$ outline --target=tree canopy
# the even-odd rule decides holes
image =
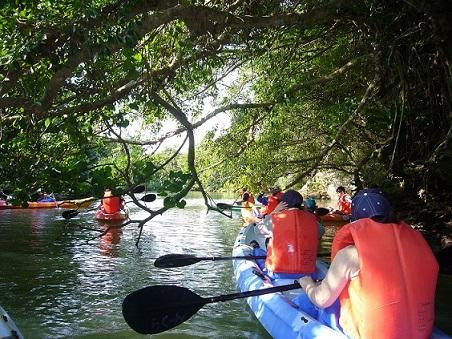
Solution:
[[[3,187],[14,191],[22,200],[35,189],[76,194],[99,191],[107,185],[121,185],[130,189],[140,182],[153,182],[160,194],[168,194],[164,207],[183,206],[182,199],[191,188],[198,187],[209,205],[208,191],[244,185],[254,188],[282,181],[286,187],[300,186],[315,172],[328,169],[351,175],[357,187],[374,184],[403,187],[405,194],[415,196],[422,192],[427,201],[443,200],[452,183],[451,122],[451,71],[452,31],[450,21],[452,4],[447,1],[402,0],[388,1],[369,0],[357,2],[346,0],[316,1],[279,0],[260,1],[198,0],[71,0],[5,1],[0,4],[0,172]],[[231,127],[210,132],[202,142],[195,146],[194,132],[208,120],[224,112],[231,117]],[[189,153],[158,153],[158,146],[169,136],[184,134]],[[125,132],[132,121],[140,121],[148,134],[127,136]],[[160,133],[168,120],[177,121],[177,128],[165,134]],[[206,98],[214,98],[215,107],[209,113],[202,109]],[[160,212],[148,210],[151,217]],[[178,166],[169,168],[177,160]]]

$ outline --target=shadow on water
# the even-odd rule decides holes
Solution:
[[[62,210],[0,210],[0,260],[2,267],[0,278],[0,301],[14,319],[26,338],[143,338],[128,327],[122,318],[121,305],[123,298],[132,291],[152,284],[172,284],[187,287],[204,297],[236,292],[231,262],[204,262],[176,269],[156,269],[153,265],[154,258],[171,253],[183,253],[201,255],[229,256],[236,236],[242,223],[237,214],[233,220],[212,212],[207,215],[201,198],[188,198],[185,210],[174,209],[152,220],[144,229],[139,250],[134,246],[139,230],[133,225],[118,229],[92,241],[86,242],[102,232],[106,226],[94,220],[94,212],[82,212],[75,218],[67,220],[61,217]],[[256,320],[243,299],[229,302],[213,304],[204,307],[193,317],[173,330],[154,336],[162,338],[238,338],[270,338]],[[449,304],[452,279],[441,279],[438,287],[437,320],[439,327],[452,334],[451,326],[446,321],[452,317],[452,309]],[[323,252],[327,252],[339,225],[329,225],[321,245]],[[131,214],[135,220],[144,215],[142,211],[132,207]],[[149,206],[159,206],[163,201],[155,201]]]

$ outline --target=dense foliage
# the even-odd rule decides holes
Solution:
[[[319,170],[333,170],[353,176],[355,185],[382,184],[403,189],[406,196],[421,194],[426,201],[444,201],[452,183],[451,122],[451,3],[447,1],[345,1],[260,1],[90,0],[42,1],[5,1],[0,6],[0,111],[1,145],[0,172],[3,188],[15,189],[18,196],[39,189],[79,194],[96,191],[113,183],[130,188],[143,181],[152,181],[160,193],[172,192],[165,207],[174,206],[192,188],[215,190],[246,185],[255,188],[280,182],[287,187],[300,185]],[[185,133],[188,146],[186,164],[165,170],[179,151],[164,156],[154,151],[166,137]],[[221,112],[228,112],[232,122],[230,128],[210,132],[195,150],[194,130]],[[148,134],[125,137],[127,127],[138,119]],[[203,103],[207,97],[215,97],[215,111],[203,113]],[[178,123],[176,130],[163,135],[158,133],[170,119]],[[227,78],[227,90],[220,84]]]

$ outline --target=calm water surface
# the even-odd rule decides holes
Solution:
[[[128,327],[122,318],[121,309],[122,300],[128,293],[143,287],[156,284],[172,284],[187,287],[202,296],[211,296],[236,292],[231,261],[205,262],[185,267],[168,270],[156,269],[153,265],[154,259],[164,254],[181,253],[205,255],[230,256],[235,237],[241,227],[241,221],[236,213],[234,220],[212,212],[207,214],[201,198],[188,198],[186,209],[174,209],[152,220],[144,229],[139,250],[134,246],[139,232],[133,224],[123,229],[88,242],[105,226],[94,220],[94,212],[81,213],[75,218],[66,220],[61,217],[62,210],[53,209],[31,210],[0,210],[0,303],[11,315],[26,338],[144,338]],[[227,302],[206,305],[193,317],[175,329],[153,336],[161,338],[270,338],[246,306],[244,299]],[[437,319],[450,320],[451,311],[444,299],[452,287],[450,279],[440,286],[443,291],[442,310]],[[330,226],[326,230],[322,245],[322,252],[326,252],[338,227]],[[136,208],[131,208],[132,217],[137,220],[143,212]],[[151,206],[160,206],[162,201],[155,201]]]

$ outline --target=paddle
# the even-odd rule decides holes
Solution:
[[[186,321],[205,305],[211,303],[220,302],[285,291],[297,289],[301,288],[297,282],[293,284],[279,286],[269,288],[204,298],[186,288],[177,286],[165,285],[161,285],[149,286],[133,292],[126,296],[122,304],[122,310],[123,316],[127,324],[135,331],[142,334],[153,334],[162,332],[170,329]]]
[[[330,214],[330,209],[322,207],[321,207],[314,209],[314,213],[315,215],[320,217],[328,214],[329,212]]]
[[[155,194],[151,193],[149,194],[148,194],[142,197],[140,200],[146,202],[151,202],[155,201],[157,196]]]
[[[233,205],[225,203],[218,203],[216,204],[218,208],[223,210],[232,209],[233,207],[236,208],[248,208],[250,207],[246,207],[237,205]]]
[[[197,257],[193,255],[185,254],[168,254],[160,257],[155,260],[154,266],[158,268],[170,268],[188,266],[197,263],[201,261],[206,261],[210,260],[213,261],[228,260],[243,259],[247,260],[266,259],[266,255],[258,256],[243,256],[221,257]],[[316,257],[330,257],[331,253],[318,253]]]
[[[79,214],[79,210],[77,209],[71,209],[73,210],[68,210],[63,212],[62,214],[63,218],[68,219],[72,218],[78,215]],[[156,195],[152,193],[151,193],[144,196],[139,200],[141,200],[145,202],[151,202],[156,200]],[[88,212],[93,211],[98,209],[98,207],[94,208],[85,211]]]
[[[267,256],[244,256],[222,257],[197,257],[193,255],[185,254],[168,254],[160,257],[155,260],[154,266],[158,268],[166,268],[181,267],[190,265],[206,260],[218,261],[222,260],[243,259],[251,260],[260,259],[265,259]]]
[[[137,194],[139,193],[143,193],[146,189],[145,185],[141,184],[142,185],[138,185],[134,187],[133,192],[133,193]]]
[[[62,212],[62,217],[66,219],[70,219],[77,216],[79,214],[79,210],[77,209],[73,209],[69,210]],[[98,209],[98,207],[97,207],[86,210],[85,212],[90,212]]]

